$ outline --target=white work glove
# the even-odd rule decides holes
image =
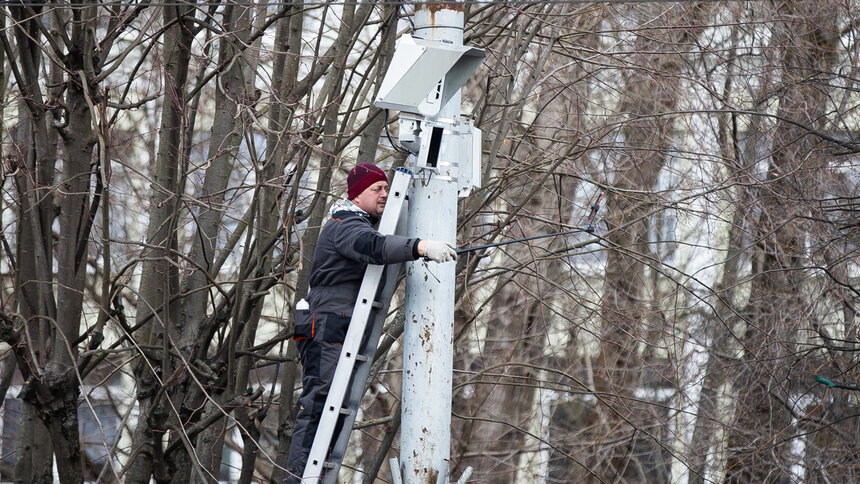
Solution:
[[[451,261],[457,259],[457,255],[455,249],[450,244],[441,241],[425,240],[426,244],[424,250],[424,257],[439,263]]]

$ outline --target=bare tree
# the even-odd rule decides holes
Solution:
[[[856,95],[860,53],[854,1],[611,4],[491,2],[466,4],[465,42],[487,49],[487,61],[463,90],[464,110],[484,132],[483,185],[460,203],[459,244],[472,246],[580,228],[601,192],[606,200],[591,231],[483,250],[462,257],[457,266],[452,477],[472,465],[476,481],[527,482],[831,481],[855,477],[857,417],[858,204]],[[395,148],[397,115],[371,106],[400,36],[411,34],[410,6],[370,2],[87,3],[18,2],[0,7],[3,178],[0,211],[0,394],[3,400],[0,475],[15,482],[148,482],[283,481],[301,371],[292,337],[294,302],[305,294],[316,240],[330,204],[344,196],[346,171],[356,162],[374,162],[389,170],[408,162]],[[403,292],[395,297],[341,479],[388,482],[387,458],[398,454]]]

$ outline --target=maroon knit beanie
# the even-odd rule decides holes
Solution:
[[[348,199],[352,200],[363,192],[367,188],[371,185],[379,181],[388,181],[386,174],[379,168],[375,165],[370,163],[360,163],[350,170],[347,181],[348,183]]]

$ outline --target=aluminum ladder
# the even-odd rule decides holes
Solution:
[[[396,287],[401,264],[368,265],[361,285],[340,356],[302,478],[303,484],[324,482],[328,484],[335,484],[339,472],[366,383],[391,299]],[[407,205],[407,191],[413,174],[409,169],[401,167],[396,170],[378,230],[382,235],[401,234],[406,231]],[[373,325],[364,347],[360,347],[368,324]],[[343,424],[338,435],[334,435],[336,424],[342,418]],[[335,442],[330,455],[326,455],[333,440]],[[380,283],[384,287],[379,291]]]

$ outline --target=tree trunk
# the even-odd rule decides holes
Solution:
[[[43,479],[52,472],[43,462],[51,462],[49,451],[53,450],[62,482],[79,482],[83,479],[80,440],[78,429],[78,378],[72,369],[77,359],[76,346],[71,343],[78,339],[83,298],[83,278],[87,267],[80,262],[85,258],[89,241],[89,226],[85,214],[88,207],[90,163],[92,157],[91,114],[86,101],[88,83],[93,71],[91,54],[94,40],[89,29],[93,9],[75,10],[71,39],[76,49],[69,50],[65,61],[70,72],[64,105],[67,126],[61,128],[64,144],[63,172],[57,186],[60,203],[59,240],[56,246],[57,262],[57,300],[63,310],[58,314],[52,287],[54,243],[52,229],[54,213],[53,194],[57,137],[49,134],[40,81],[41,31],[38,27],[39,18],[34,18],[28,8],[12,8],[19,56],[15,73],[19,88],[24,95],[27,120],[21,124],[27,144],[23,148],[18,181],[21,212],[26,212],[27,227],[18,226],[21,239],[33,245],[19,250],[19,256],[33,260],[24,262],[17,280],[23,296],[23,313],[38,324],[37,331],[28,331],[30,354],[39,361],[29,361],[23,375],[30,379],[21,394],[28,415],[39,415],[50,437],[52,446],[24,438],[19,469]],[[25,419],[22,434],[37,438],[45,434],[33,419]],[[48,66],[49,78],[55,83],[51,88],[54,94],[60,77],[56,66]]]
[[[601,302],[601,330],[599,350],[594,361],[594,389],[600,402],[592,416],[592,437],[595,441],[606,440],[608,445],[597,445],[592,449],[593,469],[605,480],[623,479],[633,481],[666,482],[669,465],[663,461],[660,438],[639,429],[647,428],[649,420],[666,418],[653,413],[656,409],[649,405],[638,406],[634,395],[637,388],[647,387],[648,370],[657,362],[645,362],[650,341],[646,335],[647,325],[643,324],[653,308],[647,303],[657,286],[646,275],[645,269],[652,264],[652,252],[649,236],[651,221],[659,209],[654,200],[639,193],[655,191],[658,176],[666,162],[665,153],[673,148],[674,141],[673,112],[676,108],[681,61],[672,55],[663,55],[664,51],[683,45],[688,32],[675,26],[681,24],[688,25],[696,7],[674,9],[653,5],[634,9],[639,21],[651,22],[653,18],[660,18],[660,28],[636,34],[631,64],[637,68],[628,70],[624,80],[624,95],[619,112],[628,117],[621,130],[624,150],[613,174],[614,180],[606,198],[608,233],[606,237],[608,245],[604,287]]]
[[[687,459],[689,471],[688,481],[692,484],[705,484],[707,476],[719,475],[725,467],[725,443],[721,436],[721,428],[731,425],[730,418],[733,408],[728,402],[732,400],[732,368],[738,361],[729,355],[737,354],[739,348],[738,333],[743,327],[736,305],[741,268],[748,259],[743,248],[749,242],[743,237],[750,225],[751,217],[746,207],[755,199],[754,191],[741,185],[733,192],[734,210],[728,230],[726,253],[721,275],[713,291],[717,299],[714,304],[714,313],[704,325],[702,333],[709,343],[694,426]],[[737,118],[733,113],[720,117],[718,142],[723,159],[729,160],[734,168],[728,178],[740,182],[752,182],[745,177],[753,165],[756,144],[755,140],[760,133],[751,131],[743,133],[738,133]],[[730,108],[728,100],[734,87],[733,78],[733,65],[736,58],[733,50],[729,55],[729,73],[726,77],[721,101],[724,109]],[[737,29],[732,29],[732,40],[736,39]]]
[[[157,157],[153,175],[149,205],[150,218],[146,237],[147,245],[142,254],[143,267],[139,290],[136,321],[149,321],[137,334],[144,344],[169,348],[167,339],[179,306],[171,299],[178,291],[177,257],[175,251],[177,247],[176,221],[179,192],[179,175],[184,163],[182,159],[185,124],[185,91],[190,59],[193,24],[185,17],[194,15],[193,6],[164,6],[164,23],[171,26],[165,33],[162,57],[164,61],[162,116]],[[138,389],[139,415],[133,438],[133,458],[128,461],[127,481],[134,483],[147,483],[155,470],[157,479],[164,479],[166,470],[161,459],[161,438],[170,405],[159,409],[160,389],[157,381],[171,376],[169,356],[164,352],[159,361],[142,355],[135,371]]]
[[[192,236],[189,258],[193,264],[189,269],[190,273],[179,287],[186,293],[176,325],[172,329],[171,340],[177,343],[179,352],[192,361],[205,357],[208,351],[201,333],[201,327],[206,319],[210,297],[214,291],[206,289],[218,275],[210,269],[215,259],[216,244],[223,219],[225,194],[244,131],[242,110],[246,108],[254,95],[253,87],[254,77],[249,77],[244,68],[250,58],[241,53],[250,36],[252,6],[228,2],[225,7],[222,24],[225,32],[220,41],[218,64],[231,66],[216,80],[215,103],[216,109],[212,126],[202,192],[197,197],[200,211],[195,220],[195,230]],[[199,420],[200,410],[205,402],[204,389],[198,388],[196,381],[187,374],[182,384],[171,390],[171,398],[180,405],[179,414],[173,422],[175,426],[189,425]],[[166,456],[172,467],[171,482],[184,483],[191,481],[195,458],[189,455],[184,446],[177,445],[172,455]],[[219,476],[224,432],[220,432],[221,439],[211,445],[199,449],[197,458],[208,469],[210,476]],[[173,436],[172,442],[181,437]],[[232,395],[222,395],[228,399]]]
[[[277,164],[279,173],[283,173],[289,161],[286,156],[288,140],[281,139],[290,123],[297,100],[293,96],[293,90],[297,82],[299,63],[299,57],[295,55],[286,55],[301,51],[302,24],[304,17],[300,12],[303,2],[296,1],[292,6],[287,17],[279,21],[275,43],[284,54],[276,55],[272,78],[281,80],[276,98],[270,108],[271,116],[269,122],[270,134],[267,140],[267,164]],[[292,360],[282,365],[281,386],[278,411],[277,442],[274,466],[270,483],[281,483],[286,479],[286,473],[284,467],[289,450],[296,414],[296,406],[293,395],[296,381],[300,381],[300,371],[298,361],[298,351],[294,341],[290,339],[281,355]],[[293,187],[288,201],[284,201],[284,221],[291,225],[295,220],[294,204],[297,197],[297,190]],[[284,330],[288,334],[293,334],[296,296],[294,292],[289,314],[291,318],[286,324]],[[286,226],[284,240],[291,241],[293,226]],[[301,177],[301,172],[297,168],[296,184]],[[276,202],[273,210],[278,210]]]
[[[41,238],[37,238],[33,228],[41,225],[39,216],[43,211],[30,209],[29,186],[25,173],[31,170],[34,154],[32,150],[35,127],[26,105],[22,101],[18,106],[23,118],[19,121],[16,133],[15,146],[19,149],[20,157],[16,160],[19,166],[26,168],[15,179],[20,208],[16,228],[16,261],[15,284],[17,295],[18,311],[26,320],[35,322],[30,331],[28,345],[37,361],[31,362],[35,368],[40,368],[44,362],[43,355],[45,354],[40,321],[40,309],[44,308],[40,292],[43,286],[37,265],[38,253],[45,254],[42,248]],[[46,427],[38,417],[35,407],[23,399],[18,399],[22,414],[19,420],[22,427],[16,449],[16,456],[14,475],[17,482],[28,482],[32,475],[34,482],[53,482],[53,465],[44,465],[45,462],[52,462],[52,449]],[[52,198],[43,199],[42,204],[47,204]]]
[[[826,89],[811,82],[820,72],[829,72],[837,58],[835,51],[840,36],[833,6],[823,1],[796,11],[793,4],[785,4],[778,13],[774,37],[784,74],[769,170],[759,202],[760,213],[749,304],[744,313],[751,316],[742,339],[744,347],[741,370],[744,383],[738,390],[734,425],[728,441],[730,451],[726,477],[727,482],[791,482],[792,449],[785,442],[794,439],[793,417],[787,403],[793,399],[790,366],[784,360],[794,354],[798,333],[805,325],[800,315],[806,314],[800,289],[804,274],[800,267],[805,257],[805,230],[802,220],[809,212],[804,203],[814,172],[826,164],[828,157],[800,127],[820,125],[827,103]]]

